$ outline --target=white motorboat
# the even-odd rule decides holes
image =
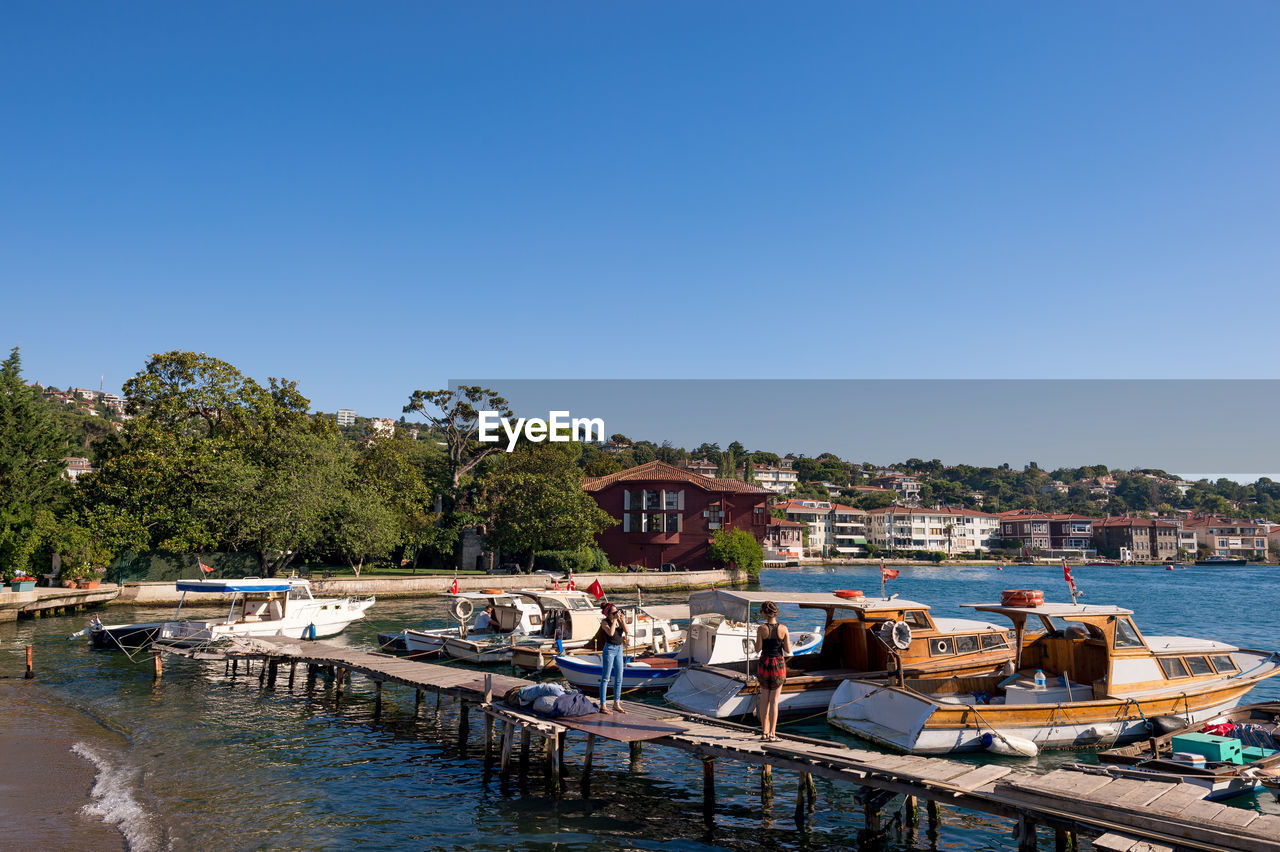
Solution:
[[[455,626],[425,629],[407,628],[400,634],[407,652],[414,654],[443,653],[447,638],[491,638],[500,632],[493,620],[476,628],[473,620],[489,606],[506,610],[517,608],[516,593],[491,590],[486,592],[464,592],[451,595],[450,614],[459,623]],[[531,619],[531,611],[524,611],[519,619],[514,619],[514,631],[534,632],[536,628]]]
[[[584,592],[552,591],[521,592],[537,601],[544,611],[541,630],[532,636],[517,640],[512,655],[512,666],[534,671],[555,667],[558,656],[591,645],[599,632],[602,614],[594,599]],[[685,638],[685,631],[671,623],[678,618],[688,618],[688,607],[680,605],[620,607],[629,629],[630,641],[628,653],[640,653],[651,650],[657,653],[669,653],[680,647]]]
[[[308,580],[247,578],[236,580],[178,580],[175,588],[182,594],[174,619],[168,621],[119,625],[104,625],[96,621],[85,631],[96,649],[134,649],[156,642],[183,647],[189,647],[234,637],[281,636],[297,639],[319,639],[337,634],[352,622],[362,618],[375,601],[374,597],[314,598]],[[181,618],[188,594],[230,596],[227,614],[219,619]]]
[[[515,645],[521,638],[536,634],[542,629],[543,610],[536,600],[521,591],[496,594],[492,599],[493,613],[487,626],[481,629],[467,629],[466,620],[475,608],[475,604],[470,598],[459,595],[451,605],[451,612],[459,621],[459,627],[443,638],[443,651],[449,657],[475,664],[492,664],[510,662]]]

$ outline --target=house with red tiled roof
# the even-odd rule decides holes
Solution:
[[[1139,517],[1112,516],[1093,520],[1094,541],[1098,552],[1108,557],[1135,562],[1155,562],[1172,561],[1178,558],[1179,540],[1179,526],[1173,522]]]
[[[807,526],[809,530],[808,553],[815,556],[860,556],[866,554],[867,534],[867,513],[861,509],[827,501],[793,499],[779,503],[774,507],[784,510],[787,519]]]
[[[1250,520],[1212,516],[1196,516],[1183,521],[1182,528],[1194,532],[1198,546],[1206,547],[1211,555],[1251,559],[1266,558],[1269,526]]]
[[[999,519],[997,515],[965,508],[945,507],[930,508],[896,505],[867,511],[871,542],[884,550],[924,550],[953,554],[966,553],[989,549],[999,534]]]
[[[602,476],[585,478],[582,485],[603,510],[620,522],[599,535],[596,540],[614,565],[640,565],[655,571],[668,562],[680,569],[697,570],[716,567],[707,557],[707,547],[712,535],[720,529],[745,529],[762,541],[772,520],[767,507],[771,491],[738,480],[716,478],[659,461],[655,461]]]
[[[770,518],[762,544],[764,548],[766,564],[785,564],[789,561],[798,560],[803,554],[803,532],[805,525],[798,522],[784,519]]]
[[[1055,555],[1076,555],[1093,556],[1096,551],[1093,539],[1093,518],[1072,514],[1048,513],[1027,509],[1020,509],[1000,513],[1000,538],[1019,547]]]

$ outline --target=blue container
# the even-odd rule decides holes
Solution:
[[[10,591],[19,592],[33,591],[35,588],[35,580],[26,580],[24,581],[10,581]]]
[[[1172,737],[1172,747],[1175,752],[1182,752],[1203,755],[1209,762],[1228,762],[1243,764],[1242,743],[1239,739],[1199,733],[1190,733]]]
[[[1277,750],[1258,747],[1245,747],[1242,752],[1243,758],[1246,762],[1250,762],[1268,757],[1277,753]]]

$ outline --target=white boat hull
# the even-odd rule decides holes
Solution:
[[[406,650],[411,653],[441,653],[444,649],[445,641],[449,636],[458,636],[458,630],[454,628],[443,628],[434,630],[423,630],[405,629],[403,633]]]
[[[1095,720],[1078,723],[1059,722],[1051,726],[1002,724],[975,726],[962,729],[928,729],[925,724],[940,705],[926,698],[894,689],[890,685],[846,679],[832,695],[827,716],[829,724],[872,742],[898,750],[915,754],[939,754],[985,750],[982,735],[996,731],[1009,737],[1029,740],[1041,749],[1083,747],[1110,747],[1117,743],[1151,736],[1146,720],[1135,705],[1130,717],[1108,721],[1110,734],[1101,739],[1098,734],[1099,723]],[[1190,713],[1188,725],[1206,722],[1239,703],[1240,697]],[[1069,708],[1062,715],[1069,717]]]
[[[755,689],[747,690],[747,685],[742,679],[712,670],[694,667],[681,672],[664,696],[667,702],[684,711],[712,717],[729,719],[745,717],[756,713],[758,705],[758,693]],[[809,688],[802,691],[782,692],[778,703],[780,717],[806,715],[825,711],[837,687],[834,683],[830,688]]]
[[[292,601],[291,611],[286,618],[257,621],[176,621],[164,623],[155,634],[154,641],[181,647],[191,647],[223,639],[241,637],[283,637],[295,639],[320,639],[338,634],[350,624],[365,617],[365,612],[375,601],[371,598],[364,600],[344,599],[336,602],[323,600],[307,601],[305,606]]]

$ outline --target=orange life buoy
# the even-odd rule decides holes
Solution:
[[[505,590],[501,589],[489,588],[484,589],[480,589],[482,594],[489,594],[494,595],[501,594],[505,594]]]
[[[862,590],[838,590],[834,592],[835,596],[843,598],[854,599],[866,597],[865,596]]]
[[[1020,589],[1002,591],[1002,605],[1016,607],[1033,607],[1043,605],[1044,601],[1044,594],[1042,590]]]

